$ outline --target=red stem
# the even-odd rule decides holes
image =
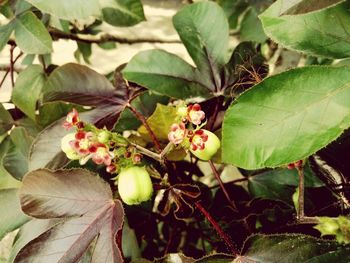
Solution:
[[[156,136],[148,124],[146,118],[138,111],[132,106],[130,105],[128,105],[128,107],[133,113],[142,123],[145,127],[149,134],[155,146],[158,153],[160,153],[162,150],[161,146]]]
[[[209,162],[209,163],[212,170],[225,196],[231,206],[236,210],[237,210],[237,208],[233,200],[232,201],[221,179],[220,175],[217,170],[214,164],[210,159]]]
[[[219,225],[215,220],[209,213],[200,203],[199,201],[195,203],[196,208],[200,210],[201,212],[212,225],[215,229],[218,234],[224,241],[230,250],[232,254],[236,257],[240,255],[239,251],[238,250],[233,242],[229,236],[223,231]]]

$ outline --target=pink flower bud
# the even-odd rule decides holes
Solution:
[[[199,125],[205,117],[205,113],[201,110],[201,106],[199,104],[196,104],[188,106],[188,113],[187,117],[188,121],[189,121],[196,125]]]
[[[181,143],[184,139],[186,136],[186,130],[184,122],[179,124],[172,124],[170,131],[168,135],[168,137],[169,141],[176,145]]]

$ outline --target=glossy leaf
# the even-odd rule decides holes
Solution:
[[[72,1],[68,0],[59,0],[61,1],[53,0],[29,0],[27,1],[36,7],[43,12],[47,13],[60,18],[69,20],[87,18],[93,15],[100,15],[100,8],[98,0],[76,0]]]
[[[28,221],[29,217],[24,214],[21,209],[18,196],[17,195],[18,189],[4,189],[0,191],[0,206],[3,212],[0,218],[0,240],[8,233],[18,228]]]
[[[292,1],[284,1],[288,3],[288,9],[282,14],[285,15],[296,15],[303,14],[316,11],[319,11],[326,8],[332,7],[336,5],[345,1],[346,0],[296,0]],[[289,6],[290,4],[291,6],[290,8]]]
[[[213,2],[201,2],[186,6],[173,17],[173,24],[186,48],[202,75],[202,78],[207,80],[212,84],[210,88],[213,90],[221,86],[220,72],[228,60],[229,25],[224,12],[220,6]]]
[[[103,20],[108,23],[115,26],[131,26],[145,20],[142,4],[140,0],[99,0],[102,10]]]
[[[14,24],[15,23],[11,22],[5,25],[0,26],[0,51],[4,48],[8,41],[11,35],[13,30],[14,30]]]
[[[344,58],[350,56],[350,38],[349,34],[350,28],[350,17],[348,11],[349,7],[349,3],[345,3],[329,8],[317,12],[292,16],[288,15],[282,15],[288,8],[284,0],[278,0],[263,13],[260,16],[266,34],[276,42],[288,48],[306,53],[312,55],[334,58]]]
[[[22,209],[25,213],[40,219],[65,218],[64,222],[53,227],[27,244],[16,256],[15,262],[28,262],[33,260],[37,262],[77,262],[88,249],[92,242],[96,242],[91,257],[91,262],[104,262],[108,263],[122,262],[122,256],[117,244],[117,234],[122,228],[124,214],[122,205],[120,201],[114,201],[112,193],[108,184],[91,172],[80,169],[51,171],[42,169],[30,173],[23,179],[23,186],[20,191],[20,198]]]
[[[267,167],[275,167],[288,164],[307,157],[319,150],[340,136],[344,130],[350,126],[350,97],[349,78],[350,68],[346,67],[333,68],[329,67],[306,67],[285,72],[266,79],[239,97],[235,103],[227,110],[223,125],[223,161],[247,169],[255,169]]]
[[[202,85],[204,85],[196,76],[196,69],[194,68],[182,59],[175,55],[162,50],[150,50],[141,52],[134,56],[123,71],[123,74],[126,79],[148,88],[161,94],[176,98],[183,99],[190,97],[205,96],[209,96],[209,90]]]
[[[2,135],[6,132],[12,128],[14,122],[10,113],[6,110],[2,104],[0,104],[0,135]]]
[[[345,263],[350,261],[350,247],[340,245],[335,242],[318,239],[309,236],[298,234],[284,234],[282,235],[255,235],[250,237],[244,244],[243,253],[244,257],[239,258],[242,261],[247,261],[251,260],[257,262],[277,262],[281,263],[298,262],[312,262],[316,263],[327,262]]]
[[[31,12],[26,12],[16,18],[15,27],[15,34],[16,42],[20,49],[24,52],[28,54],[46,54],[52,52],[52,40],[50,35],[40,20]]]
[[[162,141],[168,141],[168,134],[170,130],[171,125],[175,122],[177,115],[177,111],[175,107],[162,105],[163,104],[157,104],[156,110],[154,112],[147,120],[147,122],[150,127],[155,134],[158,139]],[[146,128],[142,125],[138,130],[138,131],[143,138],[144,139],[148,141],[152,141]]]
[[[24,128],[20,127],[16,127],[16,128],[12,130],[10,135],[11,139],[10,145],[8,151],[5,155],[3,159],[5,169],[14,177],[18,180],[21,180],[23,176],[27,173],[28,169],[28,160],[29,150],[33,139],[27,132]]]
[[[27,67],[24,71],[21,72],[16,80],[16,83],[12,95],[12,100],[15,105],[29,117],[34,120],[36,119],[36,113],[35,115],[37,101],[40,99],[41,90],[45,84],[46,78],[41,65],[32,65]],[[30,96],[26,96],[25,94],[30,94]]]

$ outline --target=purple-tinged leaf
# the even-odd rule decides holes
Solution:
[[[41,169],[28,173],[23,181],[23,186],[20,191],[20,198],[23,212],[37,218],[48,218],[67,217],[65,221],[51,228],[28,243],[16,256],[15,262],[56,263],[65,263],[78,262],[86,253],[93,241],[96,248],[91,251],[91,263],[112,263],[123,262],[123,258],[117,243],[117,234],[122,229],[124,213],[121,202],[113,200],[112,192],[108,184],[91,172],[82,169],[62,170],[54,172],[49,170]]]
[[[43,90],[43,98],[44,102],[63,101],[84,105],[94,106],[108,104],[122,104],[124,101],[117,97],[116,98],[117,92],[113,85],[104,76],[85,66],[69,63],[54,70],[48,79],[48,81]]]

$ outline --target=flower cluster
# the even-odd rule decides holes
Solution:
[[[68,130],[75,127],[76,131],[68,134],[61,139],[61,150],[66,153],[67,158],[74,160],[78,160],[81,165],[85,164],[91,159],[95,164],[106,166],[106,171],[110,173],[114,173],[118,171],[119,167],[118,164],[122,162],[125,165],[133,165],[141,162],[141,155],[136,152],[134,148],[129,146],[127,140],[117,133],[113,133],[105,129],[99,129],[92,125],[86,124],[80,120],[78,112],[74,109],[67,116],[63,126]]]
[[[202,110],[200,104],[195,104],[187,106],[185,105],[180,105],[177,110],[177,114],[180,119],[180,123],[175,123],[171,125],[170,130],[168,137],[169,141],[176,145],[180,145],[185,148],[190,150],[194,155],[200,159],[204,160],[208,160],[212,158],[220,147],[220,141],[215,134],[209,131],[201,128],[206,124],[201,122],[205,119],[205,114]]]

